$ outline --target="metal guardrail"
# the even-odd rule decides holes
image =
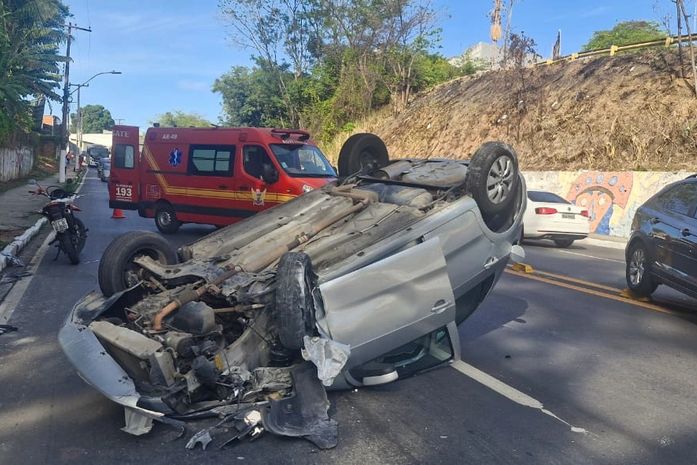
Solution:
[[[574,53],[559,58],[555,60],[549,59],[535,63],[535,66],[549,65],[569,61],[574,61],[578,59],[608,54],[613,57],[617,52],[660,46],[669,47],[680,42],[686,42],[697,41],[697,34],[691,35],[670,36],[652,41],[629,44],[621,46],[613,45],[609,48],[592,50]]]

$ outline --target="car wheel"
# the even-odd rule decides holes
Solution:
[[[389,163],[389,158],[387,149],[383,141],[376,135],[368,133],[359,133],[351,136],[343,145],[340,151],[338,162],[339,177],[345,177],[357,174],[368,174],[385,166]]]
[[[141,279],[139,273],[140,267],[132,262],[136,257],[146,255],[159,262],[166,265],[172,265],[178,262],[176,252],[166,239],[156,233],[145,231],[130,231],[115,238],[104,251],[98,267],[98,282],[104,296],[108,297],[138,283]]]
[[[563,248],[567,248],[571,246],[573,244],[574,240],[570,239],[557,239],[559,240],[554,240],[555,245],[558,247]]]
[[[630,248],[626,265],[626,279],[628,287],[632,293],[642,297],[648,297],[655,291],[658,285],[651,276],[650,269],[650,260],[644,244],[640,242],[636,242]]]
[[[181,222],[177,220],[175,211],[171,205],[164,203],[157,206],[155,212],[155,222],[158,230],[164,234],[173,234],[177,232],[181,225]]]
[[[275,309],[279,340],[283,346],[291,350],[300,350],[303,346],[303,336],[313,333],[314,321],[312,288],[316,280],[316,276],[313,272],[310,258],[307,254],[300,252],[288,252],[282,256],[277,267],[276,280]]]
[[[511,147],[501,142],[486,142],[473,155],[469,165],[465,186],[467,191],[476,201],[483,216],[490,217],[508,210],[514,203],[520,181],[519,177],[517,156]]]

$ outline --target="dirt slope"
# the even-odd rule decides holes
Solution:
[[[416,98],[405,111],[396,117],[376,118],[364,124],[361,130],[378,133],[385,140],[392,156],[444,156],[465,158],[485,140],[499,139],[510,143],[517,150],[524,169],[541,170],[597,169],[602,170],[697,170],[697,100],[687,82],[677,77],[676,56],[662,50],[648,53],[601,58],[522,70],[491,72],[472,78],[464,78],[446,83]]]

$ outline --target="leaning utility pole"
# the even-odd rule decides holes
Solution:
[[[62,122],[63,128],[61,140],[61,149],[59,160],[59,183],[65,182],[65,162],[66,155],[69,149],[69,128],[68,123],[69,101],[69,83],[70,57],[70,53],[73,29],[89,32],[91,32],[91,28],[83,28],[68,22],[68,30],[66,52],[66,58],[64,72],[64,82],[62,108]]]

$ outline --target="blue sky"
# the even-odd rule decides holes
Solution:
[[[220,16],[217,0],[127,0],[111,1],[89,0],[65,0],[73,15],[72,21],[80,26],[92,28],[93,32],[74,32],[70,81],[79,84],[98,72],[114,70],[123,71],[122,75],[97,76],[81,94],[81,104],[103,104],[119,122],[144,127],[158,114],[174,110],[198,113],[216,123],[221,112],[220,98],[210,90],[215,79],[233,66],[249,64],[250,51],[237,48],[229,39],[229,30]],[[583,2],[551,0],[518,0],[513,12],[513,30],[524,32],[536,40],[539,52],[544,56],[549,55],[558,29],[562,30],[562,54],[578,51],[595,30],[611,28],[618,21],[637,19],[657,20],[670,9],[670,0],[587,0]],[[460,55],[468,46],[480,41],[487,41],[489,32],[488,12],[491,8],[492,0],[431,0],[441,17],[442,41],[440,52],[446,56]],[[53,114],[60,115],[60,105],[53,102]],[[664,11],[655,11],[658,3]]]

